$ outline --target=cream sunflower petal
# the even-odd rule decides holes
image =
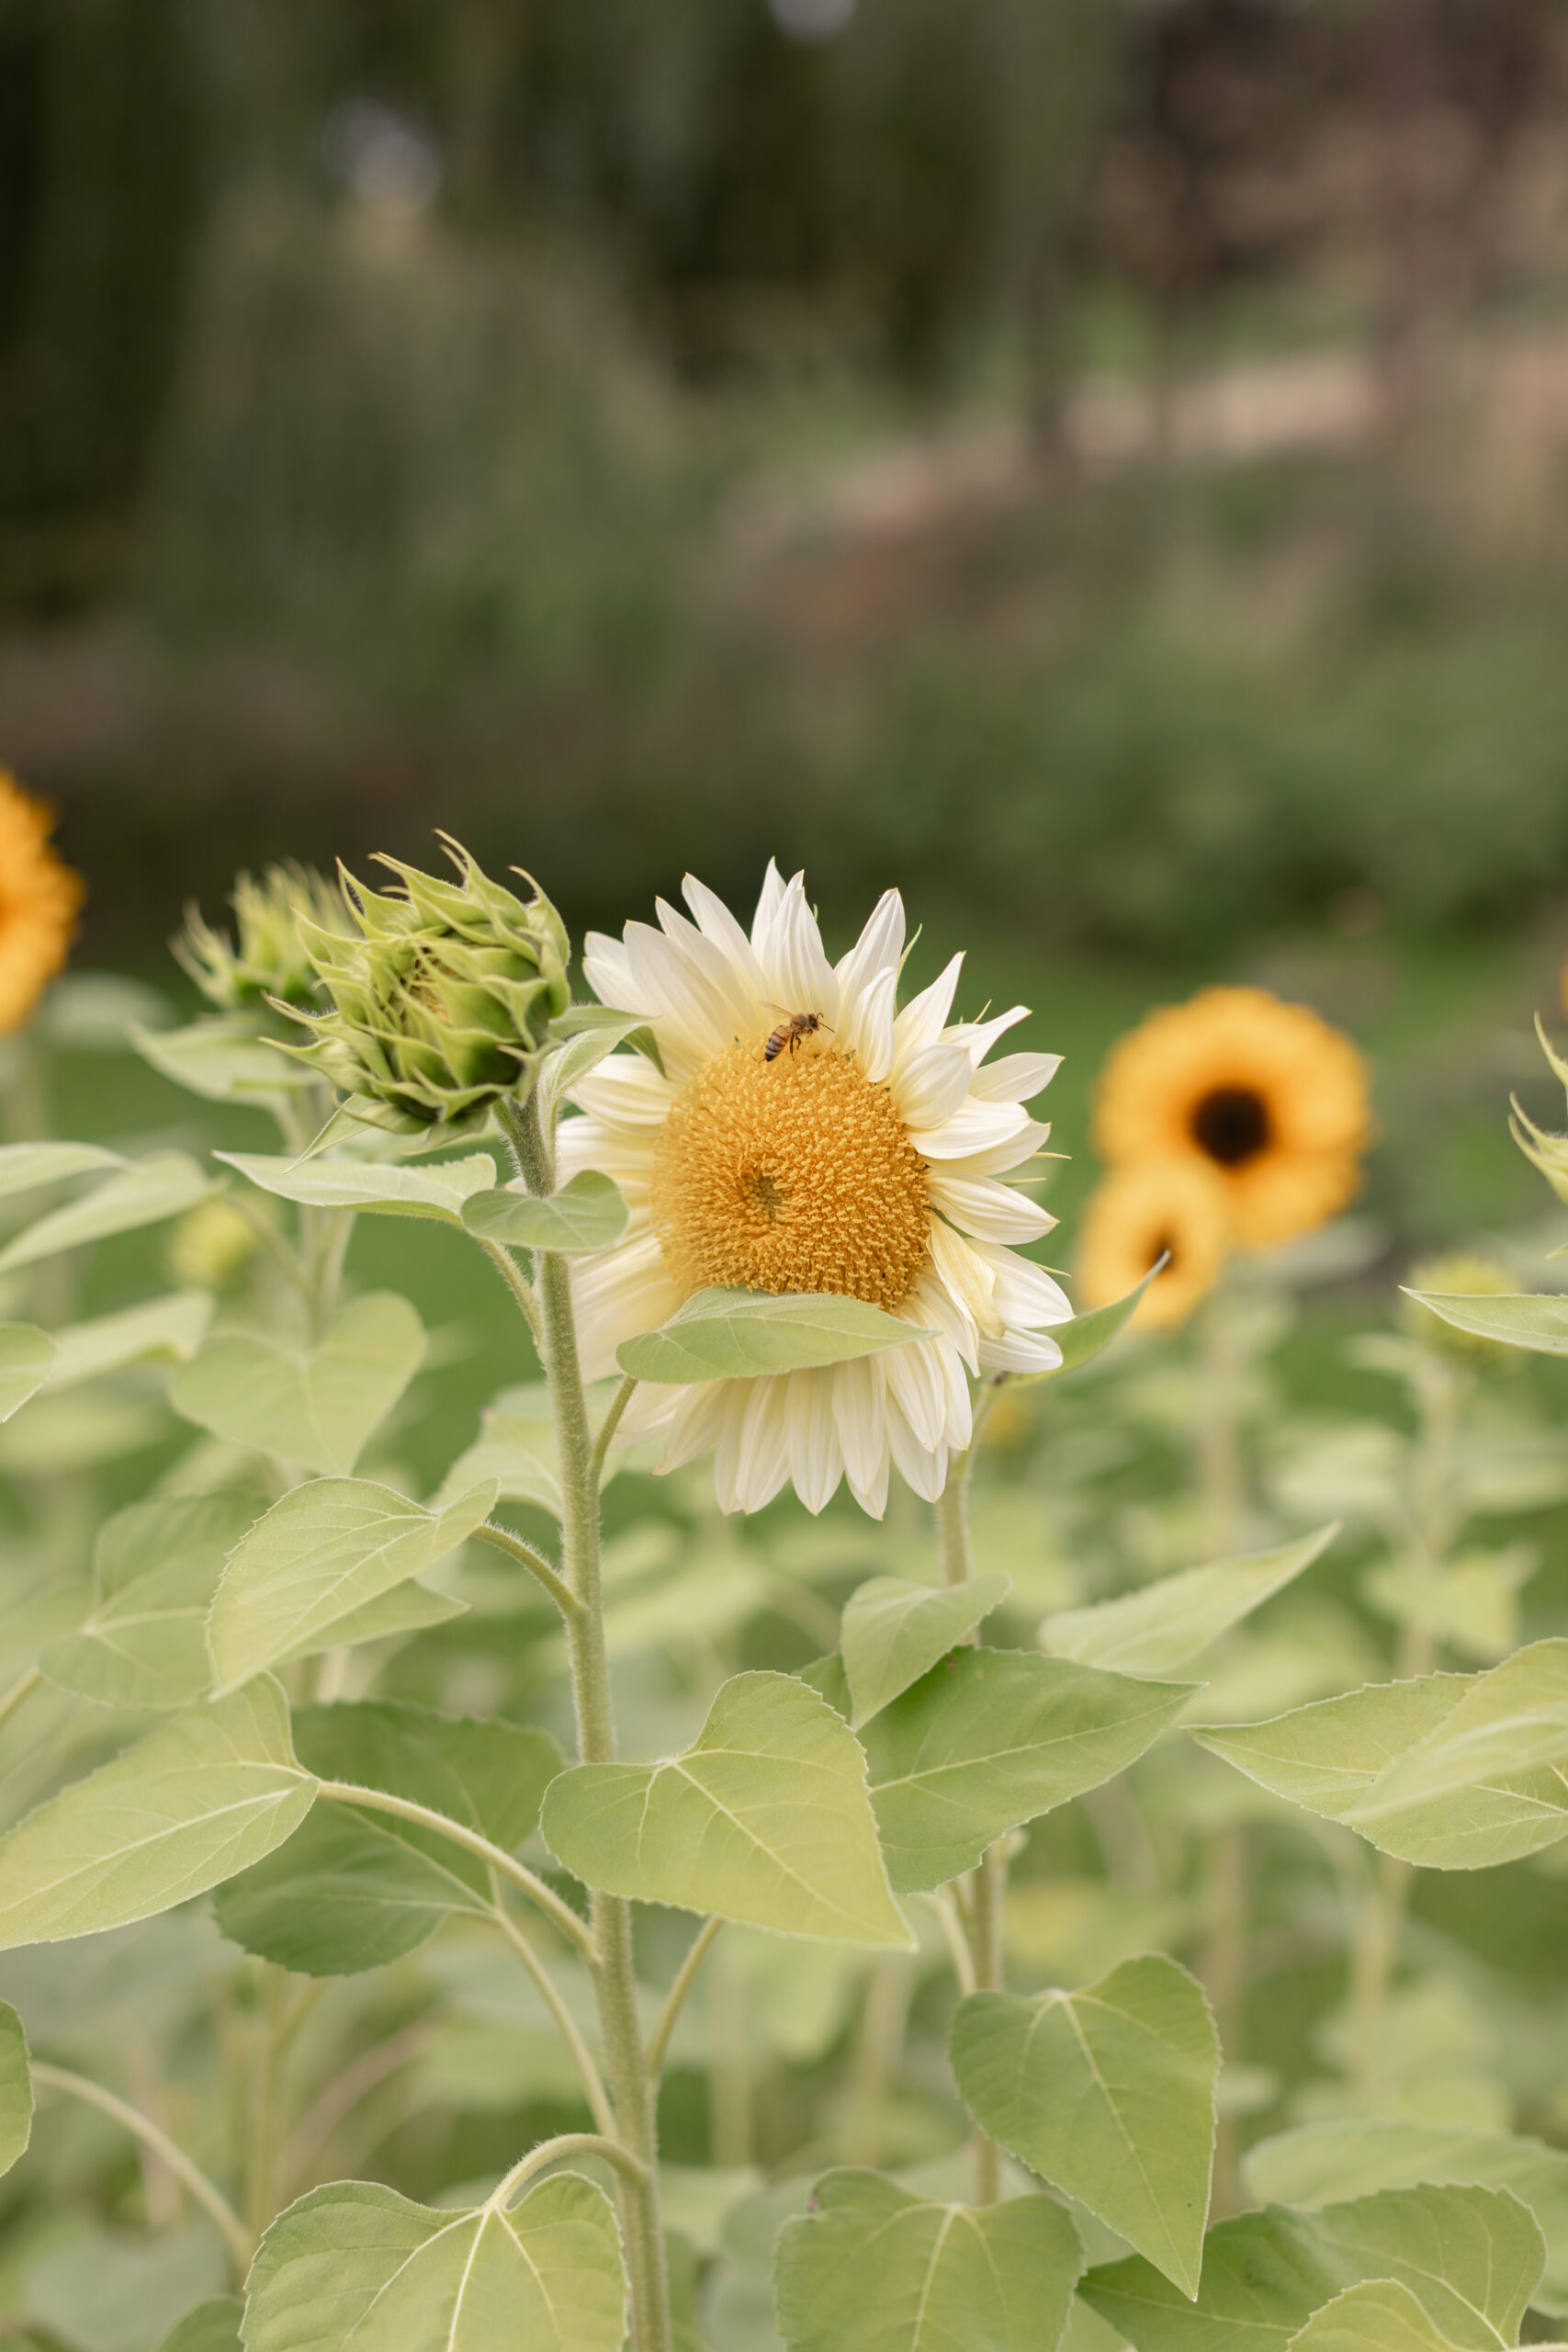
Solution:
[[[793,876],[777,907],[764,925],[761,909],[752,938],[774,1003],[782,1012],[816,1012],[828,1023],[836,1023],[840,1000],[839,984],[823,949],[818,927],[806,902],[803,873]]]
[[[844,1459],[833,1409],[834,1395],[833,1372],[830,1368],[794,1373],[787,1377],[787,1414],[789,1479],[812,1515],[818,1514],[836,1490],[843,1476]]]
[[[1029,1008],[1015,1005],[1003,1013],[980,1022],[954,1023],[946,1034],[965,1043],[975,1062],[977,1066],[992,1046],[1010,1030],[1030,1016]]]
[[[673,1076],[686,1076],[733,1041],[734,1019],[721,994],[674,942],[648,925],[627,924],[626,944],[639,1006],[649,1008],[666,1066]]]
[[[734,970],[744,996],[760,1006],[766,989],[762,972],[750,939],[737,919],[712,890],[689,873],[683,879],[682,891],[702,935],[726,957]]]
[[[668,1273],[657,1240],[649,1229],[598,1256],[575,1261],[571,1277],[584,1376],[590,1380],[616,1373],[615,1351],[623,1340],[662,1325],[681,1303],[681,1293]]]
[[[724,1427],[716,1455],[716,1493],[723,1510],[751,1512],[762,1509],[781,1490],[788,1476],[787,1408],[784,1380],[770,1377],[735,1385],[726,1408]]]
[[[848,1478],[857,1497],[874,1489],[880,1477],[885,1496],[888,1452],[886,1430],[886,1379],[880,1357],[866,1357],[842,1363],[833,1369],[832,1405]]]
[[[1031,1121],[1024,1113],[1016,1114],[1016,1132],[1005,1139],[986,1148],[964,1154],[942,1154],[943,1172],[955,1178],[967,1179],[1011,1172],[1037,1155],[1051,1135],[1050,1124]]]
[[[959,1106],[938,1125],[925,1129],[910,1126],[910,1142],[922,1158],[946,1160],[969,1159],[1011,1142],[1027,1123],[1014,1103],[984,1103],[968,1093]]]
[[[663,1456],[660,1464],[660,1475],[668,1474],[700,1457],[716,1444],[724,1425],[727,1398],[726,1385],[715,1382],[675,1392],[675,1406]],[[626,1415],[628,1419],[642,1390],[635,1392]]]
[[[898,1015],[896,1024],[897,1054],[899,1062],[920,1048],[936,1043],[942,1034],[964,963],[962,953],[953,956],[938,978],[912,1000]]]
[[[891,1081],[894,1102],[912,1136],[939,1131],[960,1111],[969,1094],[972,1071],[968,1057],[962,1045],[938,1044],[897,1056]]]
[[[676,952],[700,978],[716,1008],[720,1046],[754,1027],[760,1017],[760,995],[723,944],[705,937],[701,929],[663,899],[657,899],[656,907],[661,927]]]
[[[1045,1270],[1007,1250],[977,1240],[966,1245],[993,1271],[996,1279],[995,1296],[997,1308],[1006,1327],[1025,1329],[1048,1328],[1071,1319],[1073,1309],[1063,1289]]]
[[[976,1069],[971,1082],[971,1091],[978,1100],[1020,1102],[1031,1100],[1047,1086],[1060,1069],[1063,1057],[1057,1054],[1015,1054]]]
[[[570,1099],[588,1114],[615,1128],[654,1131],[662,1126],[678,1091],[644,1056],[630,1053],[611,1055],[572,1087]]]
[[[1059,1220],[1014,1189],[988,1178],[962,1178],[952,1175],[945,1167],[936,1166],[927,1172],[927,1196],[958,1231],[1003,1245],[1033,1240],[1053,1228]]]
[[[997,1275],[994,1268],[975,1246],[940,1217],[932,1217],[929,1239],[931,1263],[942,1283],[969,1318],[979,1336],[998,1336],[1004,1327],[1004,1317],[997,1296]]]
[[[942,1444],[929,1448],[912,1430],[897,1401],[890,1396],[887,1414],[888,1439],[894,1465],[913,1491],[933,1504],[941,1494],[946,1480],[947,1449]]]
[[[624,943],[599,933],[589,932],[585,937],[582,955],[583,972],[600,1003],[631,1012],[645,1012],[649,1009],[636,1000],[631,964]]]
[[[917,1340],[884,1352],[889,1400],[897,1406],[917,1439],[933,1448],[944,1442],[949,1426],[950,1392],[942,1357],[953,1352],[942,1340]]]
[[[906,916],[900,894],[895,889],[883,894],[855,944],[837,966],[841,1008],[884,971],[898,971],[906,933]]]
[[[1059,1343],[1042,1334],[1010,1331],[996,1339],[988,1339],[981,1344],[981,1364],[987,1371],[1008,1371],[1023,1374],[1055,1371],[1061,1363],[1062,1352]]]
[[[846,1479],[857,1506],[870,1518],[878,1521],[884,1518],[886,1508],[891,1464],[889,1451],[885,1448],[872,1477],[863,1483],[846,1469]]]
[[[844,1052],[854,1055],[870,1084],[882,1084],[890,1076],[894,1060],[894,1018],[897,973],[895,967],[887,967],[875,974],[868,985],[841,1004],[836,1042]]]
[[[980,1336],[974,1316],[942,1279],[933,1264],[923,1271],[905,1307],[908,1319],[944,1334],[964,1363],[973,1372],[978,1369]]]

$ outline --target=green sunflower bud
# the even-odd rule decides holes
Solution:
[[[310,1063],[347,1098],[344,1108],[366,1123],[399,1132],[476,1119],[500,1096],[527,1096],[551,1021],[568,1008],[570,942],[554,907],[538,890],[526,903],[486,876],[466,851],[442,837],[459,877],[451,883],[385,856],[377,859],[400,879],[384,894],[367,890],[344,870],[342,895],[355,929],[348,938],[310,922],[302,927],[316,981],[333,1009],[323,1014],[295,1012],[314,1033],[311,1044],[290,1049]]]
[[[289,862],[267,867],[259,881],[242,873],[230,899],[235,917],[237,939],[209,927],[196,906],[188,906],[184,929],[172,944],[174,954],[210,1002],[225,1012],[261,1005],[269,999],[293,1008],[316,1002],[319,995],[314,967],[300,930],[301,921],[327,933],[344,929],[343,909],[333,886],[314,869]]]
[[[1509,1270],[1478,1252],[1457,1250],[1415,1265],[1407,1277],[1406,1289],[1439,1295],[1483,1296],[1517,1294],[1519,1283]],[[1517,1362],[1517,1351],[1460,1329],[1415,1299],[1404,1295],[1399,1304],[1399,1320],[1406,1331],[1436,1354],[1459,1361],[1506,1366]]]

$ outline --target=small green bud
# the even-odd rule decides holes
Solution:
[[[1410,1271],[1406,1286],[1409,1290],[1452,1297],[1517,1295],[1519,1283],[1507,1269],[1478,1252],[1454,1251],[1421,1262]],[[1466,1362],[1507,1364],[1517,1362],[1517,1350],[1460,1329],[1415,1299],[1404,1295],[1399,1304],[1399,1319],[1404,1330],[1436,1354]]]
[[[237,941],[210,928],[194,904],[187,908],[184,929],[172,944],[174,954],[210,1002],[226,1012],[277,1001],[288,1008],[314,1003],[319,996],[314,968],[300,929],[302,920],[327,931],[343,929],[343,910],[332,885],[313,869],[291,863],[268,866],[259,881],[241,873],[230,900],[236,921]]]
[[[291,1049],[312,1065],[347,1098],[344,1108],[366,1123],[400,1132],[477,1118],[498,1097],[527,1094],[551,1020],[568,1006],[570,942],[555,909],[539,890],[526,902],[490,878],[464,849],[442,836],[459,879],[450,883],[384,855],[377,860],[400,878],[387,893],[368,891],[343,870],[343,898],[355,929],[348,936],[307,922],[302,931],[318,989],[332,1001],[329,1013],[295,1012],[315,1033],[311,1044]]]

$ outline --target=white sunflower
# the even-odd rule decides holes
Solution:
[[[590,933],[582,966],[600,1001],[644,1017],[658,1041],[665,1075],[642,1055],[613,1055],[576,1086],[558,1136],[560,1177],[594,1167],[615,1178],[629,1205],[629,1227],[615,1247],[573,1266],[585,1375],[614,1374],[618,1344],[665,1321],[691,1294],[706,1286],[855,1296],[937,1335],[826,1369],[637,1390],[618,1434],[623,1443],[663,1433],[665,1471],[714,1450],[720,1508],[758,1510],[789,1481],[816,1513],[845,1477],[863,1509],[882,1516],[891,1463],[919,1495],[934,1500],[971,1434],[971,1374],[1054,1369],[1061,1353],[1048,1331],[1072,1314],[1059,1284],[1009,1246],[1043,1236],[1056,1221],[999,1178],[1034,1156],[1049,1131],[1021,1108],[1050,1081],[1060,1057],[1035,1053],[984,1057],[1028,1010],[946,1026],[963,957],[899,1012],[895,1005],[906,922],[897,892],[884,895],[852,950],[829,964],[798,873],[787,885],[770,863],[750,937],[711,890],[689,876],[682,888],[694,920],[658,901],[660,929],[631,922],[620,941]],[[821,1025],[765,1059],[769,1035],[797,1013],[816,1013]]]

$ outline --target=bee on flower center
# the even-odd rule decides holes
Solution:
[[[818,1013],[811,1011],[791,1013],[775,1027],[766,1041],[763,1051],[763,1062],[772,1063],[787,1046],[792,1056],[802,1040],[813,1035],[820,1028],[829,1028]]]

